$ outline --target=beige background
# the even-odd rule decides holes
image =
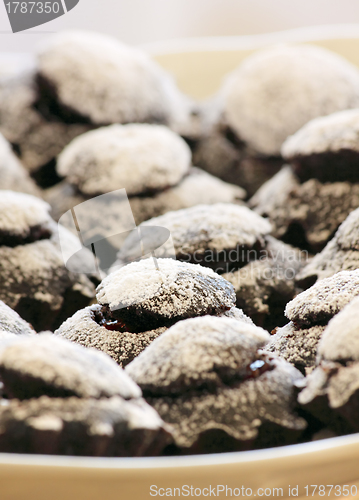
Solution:
[[[175,0],[80,0],[79,4],[65,16],[27,32],[16,34],[11,33],[3,1],[0,5],[0,51],[26,51],[33,50],[37,43],[47,36],[48,32],[69,29],[86,29],[95,30],[113,35],[130,44],[139,44],[182,37],[236,35],[256,34],[305,26],[341,23],[359,23],[359,0]]]

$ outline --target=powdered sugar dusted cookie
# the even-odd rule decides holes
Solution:
[[[115,190],[125,188],[128,196],[161,190],[177,184],[188,171],[191,163],[191,154],[188,146],[181,138],[164,126],[144,124],[131,124],[129,125],[114,125],[96,130],[80,136],[68,145],[58,158],[57,170],[60,175],[67,178],[67,181],[77,186],[84,195],[90,196]]]
[[[299,45],[288,45],[266,49],[248,57],[228,79],[223,90],[225,112],[229,125],[235,130],[239,137],[259,152],[268,155],[278,155],[285,139],[298,130],[310,120],[316,117],[359,106],[359,73],[357,68],[339,56],[319,47]]]
[[[51,38],[38,54],[38,71],[40,88],[44,94],[48,93],[48,98],[56,102],[63,113],[84,119],[97,125],[134,122],[166,122],[170,120],[174,105],[172,96],[177,90],[169,76],[144,53],[137,49],[125,45],[113,38],[90,32],[75,31],[60,34]]]
[[[233,250],[240,249],[237,260],[233,259],[233,265],[238,268],[247,263],[249,256],[247,251],[252,249],[257,252],[265,246],[265,236],[271,232],[271,224],[246,207],[232,204],[214,204],[212,205],[200,205],[181,210],[169,212],[162,216],[148,220],[140,227],[158,226],[167,228],[170,232],[177,259],[188,262],[197,263],[215,269],[224,263],[230,260],[228,254]],[[135,243],[135,235],[130,235],[122,247],[118,255],[118,261],[126,262],[126,256],[131,250]],[[166,245],[155,250],[158,257],[166,254]]]
[[[0,330],[3,332],[8,332],[15,335],[30,335],[35,333],[31,325],[24,320],[13,310],[0,300]]]
[[[298,178],[303,182],[313,177],[323,182],[359,182],[359,172],[357,166],[359,155],[359,110],[355,109],[334,113],[328,116],[316,118],[308,123],[292,136],[287,139],[282,147],[282,154],[285,160],[291,163]]]
[[[321,280],[287,304],[285,312],[286,316],[297,326],[302,327],[317,325],[324,325],[347,304],[355,297],[359,294],[359,270],[353,271],[342,271],[329,278]]]
[[[250,376],[249,366],[255,357],[258,349],[267,343],[270,338],[269,333],[258,327],[229,318],[221,318],[205,316],[185,321],[180,321],[149,346],[146,351],[134,360],[128,367],[126,371],[141,387],[144,393],[150,393],[154,395],[173,394],[178,394],[189,388],[212,387],[222,386],[224,379]]]
[[[24,399],[29,399],[46,395],[53,397],[68,397],[73,396],[96,399],[118,395],[126,399],[141,397],[141,391],[114,361],[104,354],[93,349],[88,349],[48,333],[43,333],[27,337],[17,336],[13,341],[0,348],[0,371],[1,379],[4,385],[4,392],[9,398]]]
[[[274,423],[279,432],[271,437],[279,443],[284,437],[285,431],[299,431],[305,427],[305,422],[293,413],[295,397],[294,381],[302,377],[297,370],[283,361],[261,355],[258,350],[269,338],[268,334],[260,328],[226,318],[216,318],[202,317],[179,322],[157,339],[142,354],[126,367],[127,372],[143,389],[146,400],[157,410],[164,420],[173,426],[176,446],[186,453],[202,453],[206,451],[226,451],[263,445],[260,434],[269,422]]]
[[[114,320],[124,324],[124,328],[129,331],[146,331],[162,326],[169,326],[181,319],[208,314],[217,315],[232,308],[235,304],[234,290],[231,284],[210,269],[197,265],[177,261],[170,259],[157,259],[157,269],[154,260],[150,258],[132,263],[112,273],[100,283],[97,289],[97,301],[104,307],[103,312],[108,320]]]

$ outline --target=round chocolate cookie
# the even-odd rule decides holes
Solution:
[[[137,398],[141,396],[141,391],[124,373],[110,357],[94,349],[86,349],[81,346],[49,333],[43,333],[38,335],[24,336],[18,336],[4,346],[0,346],[0,377],[3,384],[3,393],[10,399],[31,399],[46,395],[52,397],[67,397],[76,396],[80,398],[94,398],[98,399],[118,395],[125,399]]]
[[[343,271],[331,277],[319,281],[307,290],[301,293],[286,306],[285,315],[291,321],[285,327],[276,330],[270,342],[266,347],[266,351],[273,353],[292,363],[297,368],[303,372],[308,371],[315,365],[317,354],[318,344],[329,321],[337,314],[355,297],[359,294],[359,271]]]
[[[210,269],[197,265],[177,261],[170,259],[149,259],[134,262],[112,273],[100,283],[97,289],[97,300],[102,307],[102,312],[107,322],[112,321],[125,331],[135,332],[142,332],[165,326],[170,326],[181,319],[209,314],[218,315],[232,308],[235,304],[235,297],[234,290],[231,284]]]
[[[28,173],[12,151],[10,145],[0,133],[0,169],[1,189],[6,190],[18,191],[34,195],[39,195],[40,191],[37,187],[35,183],[30,177]]]
[[[352,271],[342,271],[329,278],[324,279],[318,282],[308,289],[300,294],[287,305],[285,312],[286,316],[296,325],[300,327],[305,327],[315,324],[324,325],[347,304],[356,296],[359,295],[359,269]]]
[[[329,277],[340,271],[349,270],[354,270],[359,268],[359,209],[352,211],[341,225],[333,237],[322,251],[318,254],[300,271],[296,277],[297,284],[302,288],[306,288],[318,280]]]
[[[286,140],[282,147],[282,157],[292,165],[295,173],[302,183],[314,177],[323,183],[328,182],[342,182],[359,183],[359,174],[357,166],[359,155],[359,109],[354,109],[334,113],[328,116],[321,117],[311,120],[297,132]]]
[[[359,300],[357,296],[340,312],[330,321],[325,329],[318,346],[317,368],[299,385],[305,389],[299,394],[299,402],[321,420],[338,432],[359,432],[358,422],[359,394],[359,330],[358,313]]]
[[[77,310],[87,305],[94,296],[94,286],[88,277],[83,274],[76,275],[68,271],[64,265],[63,253],[59,248],[59,243],[57,233],[57,226],[51,219],[48,213],[49,207],[44,201],[29,195],[7,191],[2,191],[0,196],[0,277],[2,285],[0,291],[0,299],[17,312],[26,320],[30,322],[37,331],[54,328],[60,324]],[[93,258],[88,250],[84,249],[82,259],[86,261]],[[63,230],[66,234],[63,239],[72,245],[67,232]]]
[[[265,247],[265,236],[271,232],[271,224],[246,207],[230,204],[214,204],[212,205],[199,205],[181,210],[169,212],[162,216],[151,219],[140,225],[140,229],[149,226],[163,227],[169,230],[171,235],[171,243],[174,247],[176,259],[188,262],[200,264],[206,267],[210,267],[217,272],[222,273],[231,266],[234,268],[241,267],[245,264]],[[117,264],[128,262],[129,257],[132,253],[132,249],[137,242],[137,234],[133,233],[128,237],[117,256]],[[156,257],[166,256],[168,249],[168,241],[163,246],[156,249]]]
[[[359,69],[336,54],[315,46],[305,45],[285,45],[264,50],[248,57],[228,79],[223,89],[224,107],[227,121],[241,139],[245,141],[258,152],[267,155],[279,155],[281,146],[287,137],[297,131],[311,119],[343,110],[359,106]]]
[[[35,333],[35,332],[31,325],[20,317],[17,313],[0,300],[0,329],[2,333],[7,332],[11,334],[18,335],[30,335]]]
[[[0,434],[0,452],[89,456],[157,456],[172,441],[169,428],[152,408],[141,398],[132,399],[128,401],[118,396],[98,400],[73,397],[69,398],[51,398],[44,396],[24,401],[12,400],[0,406],[1,429]]]
[[[57,164],[57,170],[60,176],[65,177],[69,183],[75,185],[84,196],[93,196],[119,189],[125,188],[128,196],[141,195],[162,190],[175,185],[188,173],[191,162],[191,154],[189,148],[184,140],[164,126],[143,124],[131,124],[127,125],[112,125],[82,135],[70,143],[59,156]]]
[[[47,99],[60,115],[75,121],[86,121],[99,126],[112,123],[149,122],[170,123],[180,100],[180,93],[171,78],[142,51],[123,44],[116,39],[95,33],[82,31],[73,31],[53,36],[42,49],[38,55],[38,81],[43,100]]]
[[[305,421],[294,414],[295,398],[294,381],[301,378],[301,374],[294,368],[283,361],[263,355],[257,350],[269,340],[269,334],[258,327],[227,318],[214,318],[205,316],[179,322],[158,338],[126,368],[126,372],[142,387],[145,399],[156,409],[164,420],[172,425],[176,448],[184,453],[222,452],[283,443],[293,431],[297,436],[306,425]],[[270,434],[272,426],[279,432]],[[271,444],[266,440],[271,438]]]

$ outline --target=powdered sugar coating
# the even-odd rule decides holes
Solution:
[[[348,149],[359,153],[359,109],[352,109],[334,113],[328,116],[316,118],[310,121],[293,135],[287,138],[281,149],[282,156],[287,160],[297,156],[303,156],[328,152],[337,152],[344,149]]]
[[[89,196],[118,189],[125,188],[128,195],[132,195],[155,190],[159,190],[177,184],[188,171],[191,163],[191,155],[190,150],[185,141],[164,126],[144,124],[130,124],[128,125],[113,125],[95,130],[79,136],[66,147],[58,158],[57,168],[59,175],[66,177],[69,182],[77,186],[83,194]]]
[[[101,306],[97,305],[92,305],[75,313],[72,317],[66,320],[54,334],[86,347],[91,347],[104,352],[117,362],[121,366],[125,366],[143,351],[153,340],[166,331],[165,327],[150,331],[138,333],[123,332],[108,330],[104,326],[100,326],[96,320],[96,315],[101,318]]]
[[[266,344],[270,338],[268,332],[256,326],[230,318],[205,316],[200,318],[194,318],[178,322],[158,338],[132,362],[127,366],[126,371],[144,390],[152,395],[159,394],[172,394],[179,393],[189,388],[204,386],[221,386],[223,377],[228,379],[245,373],[247,366],[257,358],[257,349]]]
[[[210,269],[197,265],[177,261],[170,259],[157,259],[159,269],[156,269],[153,259],[149,258],[129,264],[106,277],[97,288],[96,298],[100,304],[108,306],[112,310],[133,306],[143,311],[148,311],[165,318],[172,318],[190,315],[202,315],[214,310],[222,311],[230,308],[235,305],[234,289],[231,284]]]
[[[341,310],[355,297],[359,294],[359,269],[352,271],[343,271],[338,273],[331,277],[319,281],[307,290],[298,295],[297,297],[287,304],[285,311],[285,315],[298,326],[312,326],[316,324],[325,324],[336,314]]]
[[[223,90],[225,111],[227,119],[238,135],[256,150],[261,153],[269,155],[278,155],[282,144],[286,138],[296,132],[311,119],[347,109],[359,107],[359,73],[357,68],[339,56],[319,47],[304,45],[284,45],[261,51],[247,58],[229,78]]]
[[[28,399],[45,395],[55,396],[74,395],[87,398],[98,398],[118,395],[126,399],[141,397],[141,391],[136,385],[110,357],[94,349],[88,349],[57,336],[45,333],[28,337],[18,337],[21,341],[10,343],[0,349],[0,371],[5,388],[5,392],[21,399]]]
[[[321,342],[319,343],[318,350],[319,359],[323,359],[331,361],[338,361],[342,360],[346,361],[351,360],[359,361],[359,321],[358,317],[359,297],[356,297],[348,304],[333,318],[329,322],[323,334]]]
[[[3,332],[8,332],[17,335],[30,335],[35,333],[31,325],[24,320],[13,310],[0,300],[0,330]]]
[[[113,38],[96,33],[81,31],[73,31],[56,35],[49,40],[38,55],[38,71],[40,75],[55,92],[55,96],[60,104],[98,125],[117,123],[156,121],[167,122],[172,114],[172,103],[171,94],[175,92],[172,88],[174,84],[161,68],[151,61],[146,54],[137,49],[125,45]]]
[[[50,207],[47,203],[40,199],[27,194],[4,190],[0,192],[0,232],[9,233],[18,236],[26,238],[30,233],[31,228],[43,225],[47,225],[51,220],[49,213]]]

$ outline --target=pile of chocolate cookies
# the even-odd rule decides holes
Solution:
[[[331,52],[312,46],[291,45],[267,49],[250,56],[226,80],[216,96],[206,103],[195,102],[179,90],[172,78],[143,52],[96,33],[72,32],[54,36],[40,48],[33,62],[0,77],[0,452],[94,456],[145,456],[201,454],[268,448],[359,432],[359,172],[359,69]]]

